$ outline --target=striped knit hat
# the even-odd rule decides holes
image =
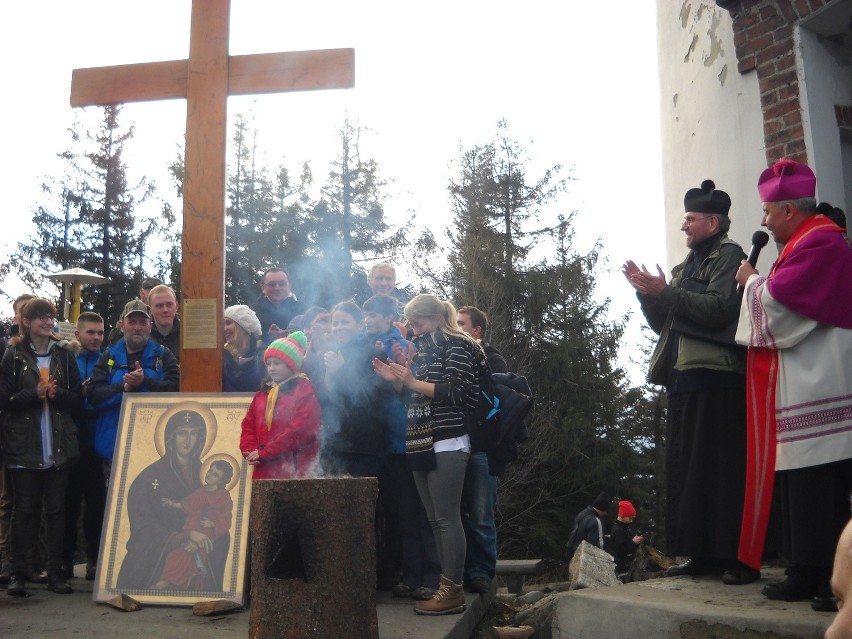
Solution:
[[[266,350],[264,354],[264,364],[271,357],[275,357],[280,359],[284,362],[295,372],[301,369],[307,346],[307,338],[304,333],[300,331],[296,331],[287,337],[278,339],[272,342]]]

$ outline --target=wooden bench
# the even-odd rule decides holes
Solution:
[[[498,560],[496,564],[496,574],[506,577],[507,587],[508,591],[513,594],[519,595],[523,593],[524,576],[538,574],[541,569],[542,559],[525,559],[523,560]]]

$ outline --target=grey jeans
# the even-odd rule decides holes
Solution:
[[[443,575],[458,584],[462,582],[466,548],[466,540],[461,518],[460,504],[469,454],[461,451],[436,452],[436,469],[428,471],[413,471],[414,480],[429,521],[434,533],[439,561]]]

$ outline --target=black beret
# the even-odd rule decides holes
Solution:
[[[691,212],[723,215],[727,216],[731,205],[731,200],[727,193],[716,189],[713,180],[704,180],[701,184],[701,188],[695,188],[688,190],[684,198],[684,211]]]

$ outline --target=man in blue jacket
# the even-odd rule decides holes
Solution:
[[[69,344],[76,353],[76,361],[82,383],[83,404],[76,418],[80,451],[80,460],[70,468],[65,503],[65,528],[62,570],[66,579],[73,577],[74,557],[77,546],[78,518],[83,512],[83,530],[87,560],[86,579],[93,580],[95,576],[106,496],[102,465],[94,447],[97,413],[88,401],[88,392],[95,366],[99,360],[105,335],[103,318],[96,313],[87,311],[80,314],[76,323],[75,340]]]
[[[125,393],[146,392],[175,392],[179,390],[179,367],[174,354],[167,348],[158,344],[151,339],[152,321],[149,307],[139,299],[133,299],[125,305],[121,318],[123,337],[105,350],[96,364],[88,389],[88,400],[98,413],[94,444],[96,452],[105,462],[105,471],[110,468],[114,451],[122,399]]]

